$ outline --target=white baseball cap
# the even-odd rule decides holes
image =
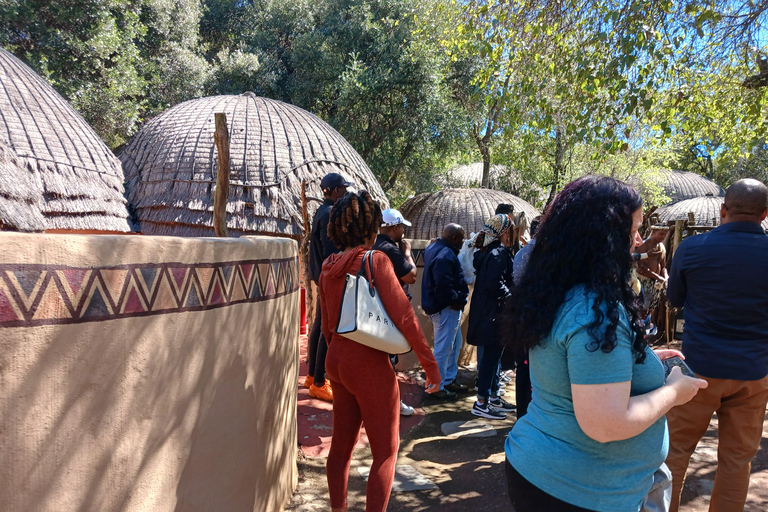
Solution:
[[[412,226],[411,222],[404,219],[402,215],[398,210],[394,209],[387,209],[382,212],[382,227],[394,226],[399,224],[403,224],[406,226]]]

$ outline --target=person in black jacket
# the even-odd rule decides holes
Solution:
[[[499,322],[498,315],[513,285],[513,257],[508,248],[510,244],[513,225],[509,215],[499,214],[488,219],[473,243],[478,250],[474,256],[474,264],[476,276],[472,301],[469,314],[467,340],[469,344],[483,347],[482,356],[478,364],[477,400],[470,411],[474,415],[490,419],[506,419],[506,412],[514,411],[514,405],[510,404],[499,397],[499,378],[497,370],[503,351],[503,346],[500,341]]]
[[[313,219],[309,250],[309,267],[311,280],[317,285],[324,260],[332,254],[338,253],[339,249],[333,243],[328,236],[327,231],[331,209],[337,200],[346,194],[347,187],[354,185],[346,181],[339,173],[328,173],[321,181],[320,186],[324,195],[324,202],[317,210]],[[303,385],[309,389],[309,396],[333,402],[332,388],[325,378],[325,358],[327,350],[327,344],[322,334],[321,327],[321,318],[320,299],[318,293],[314,320],[308,342],[308,374]]]
[[[466,391],[467,387],[455,381],[458,371],[458,359],[462,345],[461,317],[469,292],[458,257],[464,238],[464,230],[459,224],[449,224],[444,227],[441,237],[427,247],[424,253],[424,270],[422,278],[422,307],[425,313],[430,316],[434,329],[434,354],[443,380],[439,391],[427,395],[427,398],[449,400],[456,399],[456,392]]]

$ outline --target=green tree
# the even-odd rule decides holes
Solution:
[[[219,1],[213,4],[203,23],[205,39],[212,49],[222,33],[232,29],[233,24],[240,35],[239,48],[258,57],[261,69],[253,83],[256,93],[285,101],[309,110],[327,121],[343,135],[362,156],[383,186],[395,199],[433,187],[430,177],[435,167],[440,167],[456,145],[463,119],[446,86],[444,55],[432,40],[415,37],[418,16],[432,7],[436,0],[421,3],[414,0],[322,0],[314,1],[265,0],[249,3]],[[231,18],[227,27],[211,16],[213,12],[230,14]]]

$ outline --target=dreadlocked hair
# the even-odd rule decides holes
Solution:
[[[336,201],[331,210],[327,233],[330,240],[341,250],[362,245],[377,232],[382,218],[382,212],[380,206],[367,191],[363,190],[357,194],[353,192],[349,192]]]

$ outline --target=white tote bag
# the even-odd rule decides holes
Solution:
[[[368,251],[364,254],[360,271],[355,275],[348,274],[346,278],[345,289],[341,300],[340,311],[336,332],[347,338],[380,351],[390,354],[402,354],[411,351],[409,343],[392,321],[385,309],[376,291],[374,284],[372,257],[374,251]],[[366,263],[369,269],[370,283],[366,277],[365,271]]]

